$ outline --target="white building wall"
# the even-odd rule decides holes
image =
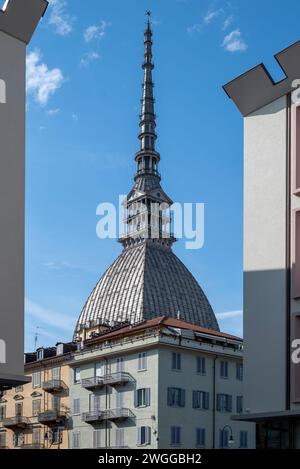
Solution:
[[[253,413],[285,410],[286,361],[286,211],[286,193],[287,119],[286,98],[285,96],[249,115],[244,121],[244,233],[244,316],[245,392],[245,409]]]

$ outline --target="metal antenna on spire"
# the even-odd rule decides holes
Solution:
[[[38,330],[41,328],[38,326],[37,325],[34,339],[34,351],[36,351],[38,338],[39,335]]]

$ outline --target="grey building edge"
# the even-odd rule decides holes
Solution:
[[[45,13],[48,6],[48,1],[44,0],[9,0],[5,10],[6,11],[0,10],[0,31],[26,44],[27,45],[30,41],[35,30],[41,18]],[[2,373],[0,373],[0,391],[5,389],[24,384],[30,381],[27,376]]]
[[[275,421],[289,419],[298,419],[300,416],[300,410],[288,410],[286,411],[269,412],[255,413],[250,413],[234,415],[231,418],[232,420],[237,421],[260,422],[263,422],[275,420]]]
[[[29,43],[36,28],[38,23],[45,13],[48,6],[48,0],[9,0],[5,11],[0,10],[0,30],[5,33],[27,44]]]
[[[290,93],[297,88],[292,85],[294,80],[300,79],[300,41],[298,41],[275,55],[275,59],[284,73],[286,78],[276,83],[263,63],[260,64],[251,69],[224,85],[223,89],[233,101],[241,113],[244,117],[281,97]],[[300,82],[296,85],[299,86]]]
[[[31,381],[31,378],[21,375],[14,375],[10,374],[0,373],[0,391],[28,383]]]

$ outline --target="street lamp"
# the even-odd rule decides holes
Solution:
[[[233,433],[232,429],[230,425],[225,425],[222,430],[222,434],[225,430],[225,429],[229,429],[230,433],[229,439],[228,442],[229,445],[233,445],[234,444]]]

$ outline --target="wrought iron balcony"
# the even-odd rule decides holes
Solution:
[[[39,450],[40,449],[44,449],[44,444],[37,443],[33,443],[31,444],[27,444],[21,445],[21,449],[35,449]]]
[[[38,415],[38,421],[39,423],[48,424],[60,423],[66,419],[66,412],[61,410],[47,410],[49,411],[41,412]]]
[[[91,377],[93,378],[83,379],[81,381],[81,385],[83,388],[91,390],[91,389],[95,389],[103,387],[104,383],[103,381],[103,377]]]
[[[94,411],[87,412],[82,414],[82,420],[87,423],[92,423],[101,422],[106,420],[115,421],[119,420],[119,421],[134,417],[133,413],[130,409],[126,408],[120,408],[118,409],[113,409]]]
[[[21,415],[19,415],[17,416],[3,419],[3,421],[2,422],[4,427],[9,428],[24,428],[30,424],[30,422],[29,418]]]
[[[114,373],[108,374],[103,377],[104,384],[106,384],[112,386],[117,386],[126,384],[130,379],[130,374],[125,372],[118,372]]]
[[[91,423],[100,422],[104,420],[102,411],[89,411],[91,412],[86,412],[82,414],[82,421],[86,422],[87,423]]]
[[[59,393],[63,391],[67,387],[64,381],[57,379],[53,379],[42,383],[42,388],[45,392],[54,393]]]
[[[116,409],[110,409],[103,411],[104,416],[102,417],[106,420],[114,421],[119,420],[125,420],[129,418],[135,417],[133,413],[130,409],[126,408],[118,408]]]

